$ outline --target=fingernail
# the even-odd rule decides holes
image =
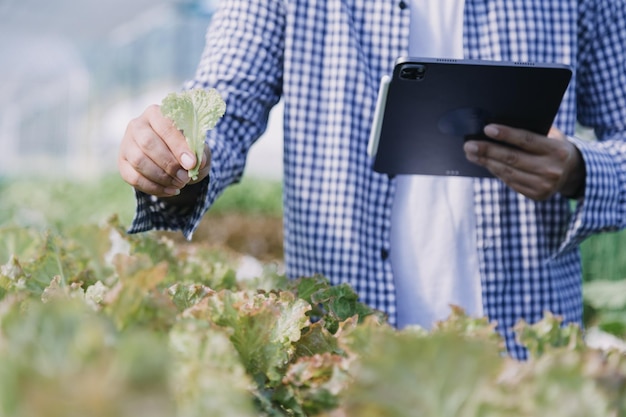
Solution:
[[[467,142],[464,146],[465,151],[469,153],[474,154],[478,152],[478,147],[475,143],[471,142]]]
[[[177,179],[179,179],[183,184],[183,185],[187,183],[189,180],[188,172],[184,170],[178,170],[176,174]]]
[[[499,129],[492,125],[487,125],[484,129],[485,134],[491,137],[497,137],[499,133]]]
[[[174,188],[165,188],[163,192],[171,196],[176,196],[180,194],[180,189]]]
[[[195,166],[195,162],[192,156],[187,153],[183,153],[181,156],[181,162],[183,167],[187,169],[191,169]]]
[[[466,154],[466,158],[471,162],[477,162],[478,160],[478,147],[476,143],[472,142],[466,142],[464,146],[464,150]]]

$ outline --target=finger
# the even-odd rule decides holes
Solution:
[[[531,171],[518,170],[511,166],[500,162],[496,160],[491,160],[486,167],[493,175],[499,178],[512,189],[526,196],[535,200],[545,200],[554,194],[557,190],[559,176],[551,173],[547,174],[541,170]]]
[[[171,186],[177,188],[182,188],[189,180],[188,176],[186,171],[180,168],[178,170],[173,176],[164,170],[152,159],[146,156],[139,147],[129,147],[122,158],[136,171],[142,176],[145,177],[151,181],[165,187]]]
[[[210,151],[209,147],[205,144],[203,156],[201,162],[197,180],[193,181],[190,181],[190,183],[196,183],[201,181],[209,175],[210,169]]]
[[[161,113],[160,106],[156,105],[152,105],[145,110],[151,127],[163,141],[170,151],[175,157],[180,165],[187,170],[194,168],[196,164],[196,158],[193,151],[190,148],[183,134],[175,125],[172,120],[166,117]]]
[[[523,195],[526,197],[535,201],[544,201],[551,197],[555,193],[551,192],[542,192],[533,186],[531,185],[525,184],[511,185],[507,184],[509,187],[518,193]]]
[[[484,127],[485,136],[509,144],[532,153],[545,153],[550,146],[550,141],[545,141],[545,136],[528,131],[527,130],[514,128],[502,125],[490,124]]]
[[[165,186],[172,184],[178,187],[182,187],[189,179],[184,176],[180,175],[181,167],[177,160],[162,140],[142,118],[133,120],[129,125],[120,152],[120,157],[128,161],[129,163],[136,171],[150,180]]]
[[[563,166],[560,159],[556,158],[561,154],[566,154],[566,150],[555,152],[551,156],[530,154],[522,150],[482,141],[472,141],[465,144],[466,155],[469,160],[485,167],[497,176],[500,177],[511,175],[509,171],[514,172],[526,173],[551,183],[559,181],[563,174]]]
[[[512,169],[533,173],[543,168],[544,162],[544,158],[519,149],[492,143],[485,141],[469,141],[463,146],[467,159],[472,162],[483,166],[491,170],[496,169],[501,166],[506,166]]]
[[[134,169],[127,160],[120,160],[119,167],[120,174],[127,183],[136,189],[147,194],[159,197],[171,197],[180,194],[180,189],[174,187],[161,185],[147,178]]]

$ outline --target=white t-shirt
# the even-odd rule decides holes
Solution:
[[[450,313],[450,303],[462,306],[469,315],[482,316],[481,288],[476,245],[476,228],[473,198],[473,182],[471,178],[427,176],[396,176],[396,194],[392,208],[391,249],[390,253],[397,293],[397,314],[399,328],[414,323],[429,329],[435,321],[445,319]],[[463,58],[463,18],[464,0],[410,0],[411,25],[409,55],[417,57]]]

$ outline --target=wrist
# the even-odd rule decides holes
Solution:
[[[585,193],[586,177],[586,171],[585,164],[580,151],[574,145],[574,153],[572,167],[569,172],[565,181],[559,191],[562,196],[571,199],[579,199],[583,197]]]
[[[188,184],[181,189],[179,194],[175,196],[164,198],[161,200],[170,206],[179,208],[193,206],[197,202],[198,194],[199,196],[207,185],[209,180],[208,176],[202,180],[196,183]]]

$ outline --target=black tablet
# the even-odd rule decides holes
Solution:
[[[553,122],[572,76],[572,70],[564,65],[521,62],[412,58],[401,58],[396,62],[392,76],[382,79],[370,140],[370,153],[373,157],[375,171],[392,175],[409,174],[482,177],[493,176],[484,168],[466,160],[463,148],[463,142],[470,139],[491,140],[483,134],[484,125],[491,123],[498,123],[547,135]]]

